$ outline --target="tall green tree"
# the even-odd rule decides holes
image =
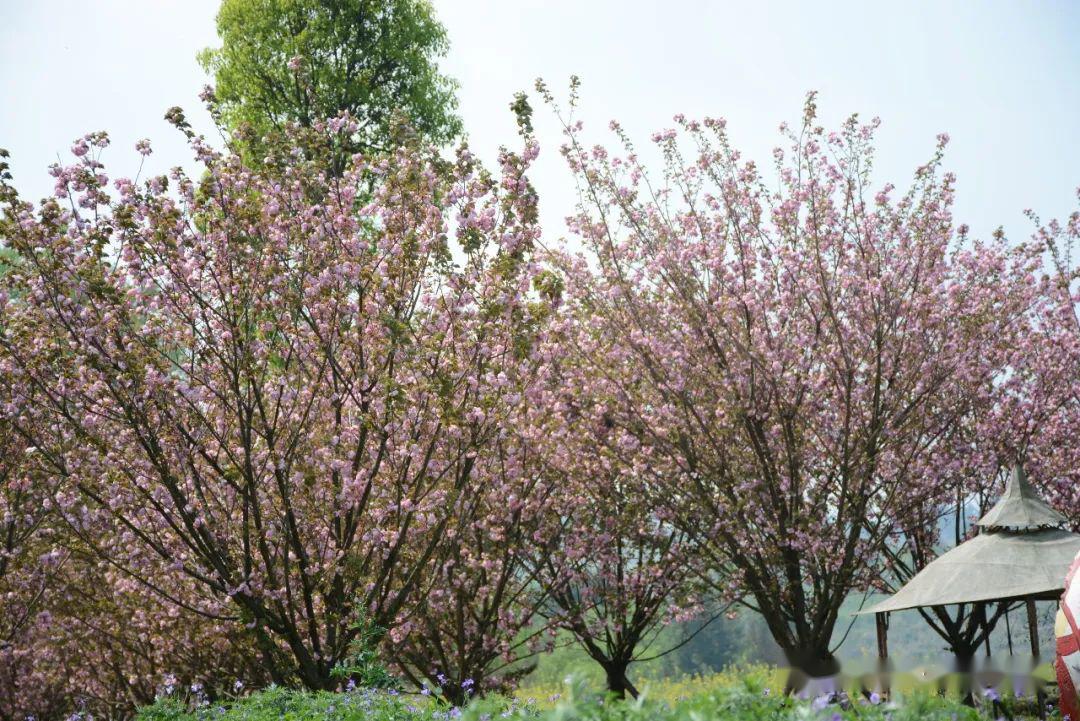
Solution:
[[[385,149],[396,123],[403,120],[417,135],[438,143],[449,141],[460,132],[461,122],[456,115],[455,82],[439,72],[436,61],[448,51],[447,35],[427,0],[223,0],[216,22],[222,47],[204,49],[198,61],[214,76],[216,97],[226,125],[253,144],[291,120],[306,126],[348,110],[360,124],[349,152]]]

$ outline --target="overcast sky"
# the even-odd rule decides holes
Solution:
[[[805,92],[818,89],[821,114],[829,125],[856,111],[865,117],[880,116],[878,178],[904,185],[914,168],[930,155],[938,131],[953,136],[946,165],[959,176],[957,216],[983,236],[1002,224],[1015,239],[1030,233],[1023,209],[1031,207],[1047,217],[1075,209],[1074,190],[1080,183],[1080,2],[710,2],[695,0],[434,0],[437,13],[448,29],[452,47],[443,69],[460,82],[460,110],[473,147],[491,161],[498,145],[516,142],[508,105],[515,91],[530,88],[538,75],[560,92],[572,73],[583,78],[582,113],[591,140],[608,141],[607,120],[617,118],[644,145],[650,132],[671,125],[672,114],[726,116],[735,144],[767,166],[780,121],[798,121]],[[143,136],[153,140],[152,171],[190,162],[177,133],[161,119],[166,107],[182,105],[200,129],[211,130],[195,95],[207,80],[195,61],[195,51],[216,41],[213,22],[218,0],[0,0],[0,146],[10,149],[16,185],[35,200],[51,190],[46,168],[81,133],[105,128],[114,140],[104,159],[113,176],[133,173],[138,161],[132,145]],[[560,236],[573,199],[570,180],[556,149],[562,140],[548,111],[537,108],[537,129],[543,151],[534,174],[547,234]]]

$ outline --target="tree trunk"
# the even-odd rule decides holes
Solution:
[[[797,668],[808,676],[814,678],[820,678],[834,676],[840,672],[840,663],[827,648],[804,647],[793,649],[785,649],[785,654],[789,663],[793,668]]]
[[[838,675],[841,671],[839,662],[827,648],[804,647],[784,650],[790,669],[785,686],[785,694],[790,695],[801,691],[811,679],[830,678]]]
[[[971,707],[975,707],[974,688],[973,684],[975,663],[975,657],[978,645],[969,643],[959,648],[954,646],[953,651],[958,683],[958,690],[962,704]]]
[[[638,691],[629,680],[626,673],[629,661],[614,661],[603,664],[606,675],[607,691],[620,699],[625,699],[627,695],[635,699],[639,696]]]

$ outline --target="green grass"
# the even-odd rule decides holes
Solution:
[[[692,697],[713,693],[722,689],[743,687],[750,683],[756,688],[778,690],[783,688],[785,679],[783,671],[766,665],[756,664],[743,667],[732,667],[716,673],[700,674],[687,674],[675,677],[644,674],[632,678],[648,701],[676,704]],[[567,678],[573,678],[572,687],[578,697],[589,695],[601,695],[604,689],[602,676],[595,662],[590,662],[586,673],[579,672],[577,668],[568,668],[562,678],[555,679],[549,676],[537,677],[531,676],[514,692],[514,697],[521,703],[544,710],[555,708],[571,688],[567,683]]]
[[[1033,701],[1006,698],[1003,707],[979,711],[919,688],[896,693],[895,700],[874,704],[864,701],[829,703],[786,698],[777,690],[782,687],[782,675],[774,669],[760,666],[703,677],[643,685],[642,697],[633,701],[619,701],[602,696],[581,679],[559,688],[535,687],[523,689],[517,698],[490,697],[476,700],[462,710],[441,705],[425,696],[361,690],[345,693],[314,693],[272,688],[225,704],[193,703],[176,698],[165,698],[139,712],[138,721],[448,721],[452,719],[474,721],[702,721],[981,721],[1011,714],[1020,719],[1034,713]]]
[[[317,719],[321,721],[439,721],[448,717],[445,712],[424,699],[412,699],[384,692],[363,690],[340,693],[299,691],[274,687],[225,704],[195,703],[175,697],[160,699],[154,704],[139,711],[136,721],[313,721]]]

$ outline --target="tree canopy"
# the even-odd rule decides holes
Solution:
[[[404,121],[418,134],[438,144],[457,136],[462,125],[454,112],[456,82],[439,72],[436,62],[448,49],[447,35],[427,0],[223,0],[216,20],[221,47],[204,49],[199,55],[200,64],[214,76],[215,91],[225,124],[232,130],[244,132],[257,139],[293,120],[306,127],[347,110],[359,123],[351,151],[386,149],[389,135],[397,119]]]

